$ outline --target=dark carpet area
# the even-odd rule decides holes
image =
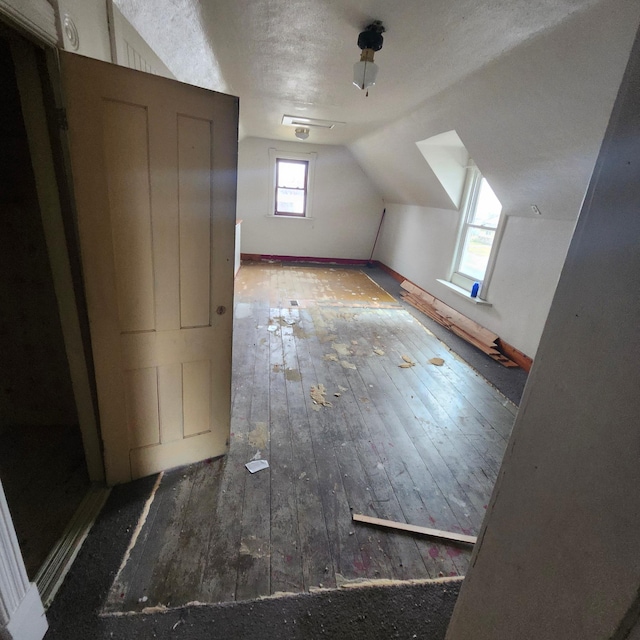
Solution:
[[[188,606],[163,612],[102,617],[98,614],[155,480],[151,477],[115,488],[47,614],[50,627],[45,640],[175,639],[194,640],[198,639],[255,640],[269,639],[292,640],[334,639],[339,640],[386,640],[391,638],[443,640],[461,582],[407,584],[326,591],[247,602]]]

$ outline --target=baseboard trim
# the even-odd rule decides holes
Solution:
[[[63,533],[43,563],[34,580],[40,594],[45,609],[49,607],[68,572],[90,530],[103,507],[110,493],[110,489],[99,486],[91,486]]]
[[[413,284],[416,284],[406,278],[380,261],[376,260],[375,262],[376,266],[390,275],[397,281],[401,283],[407,280]]]
[[[356,265],[367,265],[369,261],[365,259],[337,258],[316,257],[304,256],[290,256],[262,254],[255,254],[241,253],[241,261],[269,261],[292,262],[303,262],[323,264]]]
[[[520,366],[524,370],[528,373],[533,365],[533,359],[508,343],[501,338],[498,338],[497,345],[500,352]]]

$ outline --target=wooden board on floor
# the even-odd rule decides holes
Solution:
[[[474,544],[477,542],[477,537],[460,534],[433,529],[421,526],[408,524],[400,522],[381,519],[360,514],[353,514],[353,521],[383,527],[406,532],[414,533],[457,543]]]

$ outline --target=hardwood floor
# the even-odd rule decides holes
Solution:
[[[344,580],[381,578],[400,579],[463,575],[468,567],[471,549],[353,523],[352,512],[473,535],[478,533],[517,409],[359,270],[244,264],[237,278],[236,299],[231,450],[227,457],[164,473],[128,563],[115,581],[105,611],[130,611],[152,606],[177,606],[191,601],[212,602],[249,599],[281,592],[296,592],[340,585]],[[251,475],[243,465],[256,457],[267,459],[270,468]],[[323,384],[327,406],[314,402],[310,390]],[[428,362],[434,356],[445,359],[441,367]],[[406,368],[404,356],[416,364]]]

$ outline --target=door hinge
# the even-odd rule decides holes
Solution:
[[[67,113],[65,108],[57,108],[54,110],[55,116],[56,124],[59,129],[64,131],[68,131],[68,126]]]

